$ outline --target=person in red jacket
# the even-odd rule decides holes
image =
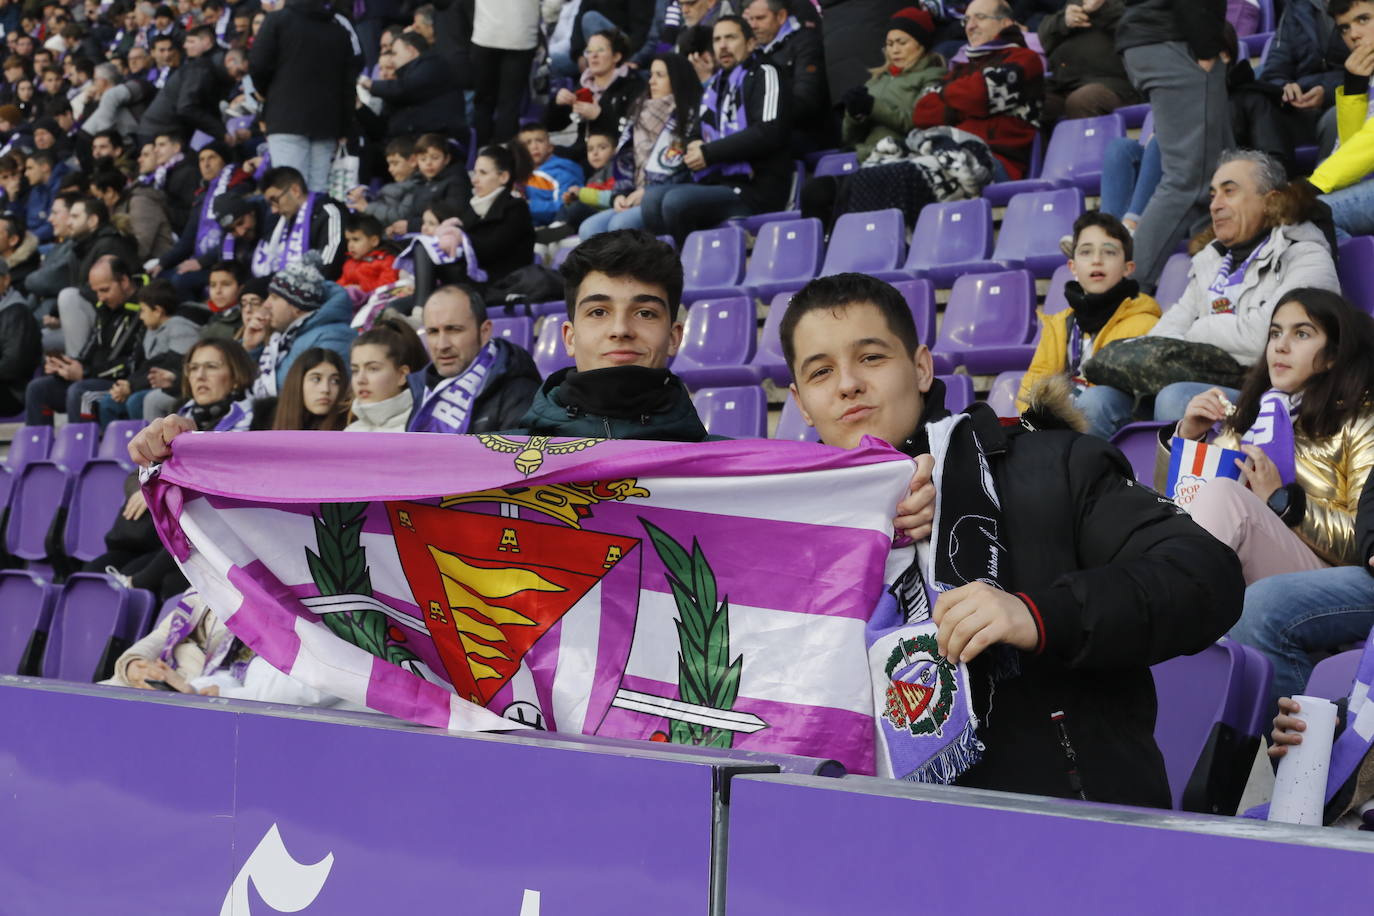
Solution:
[[[384,247],[382,242],[383,228],[379,220],[367,214],[352,214],[347,220],[345,235],[348,254],[343,267],[339,282],[343,287],[356,287],[369,294],[379,287],[394,282],[398,279],[398,273],[394,266],[395,255]]]

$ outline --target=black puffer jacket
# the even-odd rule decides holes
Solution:
[[[630,107],[644,92],[646,87],[645,80],[637,73],[633,71],[615,80],[603,91],[598,102],[601,112],[594,121],[582,121],[578,124],[577,141],[573,148],[579,153],[574,158],[579,158],[589,133],[604,133],[618,138],[621,134],[623,122]],[[564,130],[572,121],[572,107],[563,105],[550,104],[546,116],[546,124],[553,131]]]
[[[1066,758],[1050,716],[1061,709],[1087,797],[1095,801],[1158,807],[1171,805],[1163,758],[1153,739],[1157,704],[1150,666],[1175,656],[1199,652],[1225,633],[1240,615],[1245,587],[1237,557],[1169,501],[1135,481],[1127,459],[1107,442],[1064,429],[1028,432],[1020,427],[1004,428],[990,410],[980,405],[971,411],[979,438],[988,455],[1003,510],[1002,533],[1010,566],[1004,581],[1008,590],[1021,594],[1036,618],[1042,639],[1039,651],[1019,653],[1020,675],[997,683],[988,697],[987,654],[972,662],[976,709],[984,723],[978,734],[987,747],[981,762],[965,773],[959,785],[1072,798]],[[933,396],[925,421],[944,416],[942,387]],[[905,449],[913,455],[927,449],[924,442],[914,442]]]
[[[416,135],[433,132],[460,138],[466,134],[463,93],[454,80],[448,64],[444,58],[431,51],[397,69],[393,80],[379,80],[372,83],[371,92],[386,103],[387,138]]]
[[[264,116],[268,133],[298,134],[315,139],[348,137],[355,100],[354,81],[362,62],[354,53],[352,38],[325,0],[287,0],[285,8],[268,14],[251,48],[250,70],[256,90],[265,96]]]
[[[42,353],[41,335],[37,322],[24,297],[16,289],[10,289],[0,300],[0,405],[11,412],[23,404],[26,386],[32,379]]]

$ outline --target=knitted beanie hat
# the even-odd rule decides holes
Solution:
[[[319,309],[326,299],[326,280],[321,271],[323,263],[319,253],[309,250],[299,261],[292,263],[274,275],[268,287],[269,293],[278,295],[296,308],[311,311]]]
[[[888,30],[899,30],[907,33],[924,47],[928,49],[933,39],[935,28],[933,20],[929,12],[921,7],[907,7],[895,13],[889,21]]]

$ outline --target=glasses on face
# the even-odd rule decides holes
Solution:
[[[967,19],[975,20],[979,22],[1000,21],[1004,21],[1003,17],[989,14],[977,13],[967,14]]]

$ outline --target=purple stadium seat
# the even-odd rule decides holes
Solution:
[[[154,623],[155,612],[158,608],[156,595],[151,591],[139,588],[129,588],[129,605],[127,635],[130,643],[135,642],[148,634]]]
[[[1006,201],[1016,194],[1067,187],[1078,187],[1086,192],[1096,194],[1100,185],[1102,165],[1106,147],[1112,140],[1126,136],[1125,121],[1118,114],[1109,114],[1101,117],[1063,120],[1056,125],[1045,153],[1043,166],[1037,178],[997,183],[997,195]]]
[[[552,318],[546,318],[541,325],[539,334],[533,348],[534,361],[541,375],[546,378],[561,369],[574,366],[574,359],[567,354],[562,335],[562,321]]]
[[[1245,694],[1245,654],[1239,645],[1226,639],[1194,655],[1176,657],[1152,667],[1160,713],[1156,719],[1155,739],[1163,753],[1175,809],[1227,815],[1234,814],[1250,771],[1258,743],[1257,738],[1245,735],[1249,708]]]
[[[1154,129],[1154,122],[1152,110],[1146,112],[1146,114],[1140,125],[1140,134],[1138,139],[1142,147],[1146,146],[1153,135]]]
[[[979,199],[930,204],[922,208],[912,235],[907,258],[903,268],[908,274],[930,279],[938,289],[948,288],[958,276],[971,270],[994,270],[998,267],[989,260],[993,242],[993,225],[991,205],[986,199]]]
[[[943,322],[933,347],[936,371],[945,375],[962,364],[973,374],[995,374],[1003,371],[1027,369],[1033,354],[1035,287],[1031,275],[1022,269],[997,273],[965,275],[956,280],[946,307]]]
[[[69,423],[55,432],[52,448],[48,456],[48,460],[74,473],[89,460],[96,456],[100,440],[98,424],[91,422]]]
[[[129,469],[113,459],[96,459],[87,463],[75,477],[63,534],[63,547],[65,555],[84,562],[92,560],[106,552],[105,538],[125,501],[124,485],[130,473]]]
[[[5,532],[7,549],[12,556],[33,562],[47,559],[47,536],[60,510],[68,504],[74,480],[86,463],[93,459],[99,440],[97,423],[76,423],[67,425],[58,430],[48,459],[30,461],[18,475],[10,495],[10,518]]]
[[[1185,253],[1179,252],[1170,256],[1161,272],[1156,288],[1155,299],[1159,304],[1162,312],[1167,312],[1178,300],[1187,288],[1189,272],[1191,268],[1191,258]]]
[[[806,423],[793,398],[789,395],[783,407],[773,438],[784,441],[811,442],[819,442],[819,435],[816,429]]]
[[[930,346],[935,339],[936,323],[935,289],[931,281],[924,279],[896,281],[892,284],[904,297],[912,314],[920,343]]]
[[[1060,238],[1071,233],[1074,222],[1083,211],[1083,192],[1076,187],[1017,195],[1008,203],[991,259],[1007,268],[1025,267],[1037,277],[1048,277],[1067,260],[1059,246]]]
[[[1113,113],[1121,117],[1127,128],[1143,128],[1146,119],[1150,117],[1151,108],[1148,102],[1134,105],[1124,106],[1116,109]]]
[[[756,326],[754,304],[748,298],[738,296],[697,302],[688,310],[681,347],[670,368],[691,389],[753,384],[756,376],[750,365],[755,350]]]
[[[703,388],[694,395],[694,402],[703,424],[711,435],[733,438],[766,438],[768,411],[766,396],[762,388],[756,385],[730,387]]]
[[[688,304],[699,299],[725,296],[735,294],[743,277],[746,255],[746,239],[744,231],[738,226],[728,225],[714,229],[692,232],[685,240],[681,254],[685,285],[683,301]]]
[[[905,232],[903,215],[899,209],[892,208],[883,210],[847,213],[839,217],[833,228],[820,275],[825,276],[846,272],[866,273],[884,279],[904,279],[905,275],[897,271],[905,253]]]
[[[36,676],[41,673],[41,660],[51,623],[56,589],[41,578],[27,571],[3,569],[0,573],[0,674]]]
[[[857,156],[854,152],[837,152],[821,157],[815,168],[814,177],[839,176],[851,173],[860,167]]]
[[[1342,292],[1351,303],[1374,316],[1374,236],[1352,237],[1339,245],[1338,274]]]
[[[1363,651],[1362,648],[1339,653],[1322,660],[1314,667],[1304,690],[1305,695],[1325,698],[1334,701],[1349,696]]]
[[[1125,456],[1134,470],[1137,481],[1153,488],[1154,484],[1154,471],[1158,446],[1158,430],[1171,424],[1148,421],[1131,423],[1118,430],[1110,440]]]
[[[78,572],[67,579],[57,600],[52,627],[43,665],[43,676],[76,681],[89,682],[109,676],[106,671],[130,641],[130,593],[104,574]]]
[[[756,381],[761,382],[765,379],[772,379],[776,385],[785,386],[791,382],[791,375],[781,348],[779,329],[781,322],[794,291],[782,291],[773,296],[759,341],[757,350],[749,365],[754,374]]]
[[[114,460],[131,470],[135,467],[128,453],[128,444],[133,437],[147,425],[147,421],[139,420],[117,420],[110,423],[102,435],[96,455],[97,458]]]
[[[961,412],[976,401],[972,378],[967,375],[941,375],[937,377],[946,385],[945,408],[951,412]]]
[[[988,395],[987,402],[999,417],[1014,417],[1019,415],[1015,402],[1025,373],[1021,371],[1007,371],[999,374],[994,381]]]
[[[745,217],[735,217],[726,221],[726,225],[736,225],[751,235],[756,235],[768,223],[800,219],[800,196],[801,188],[806,179],[806,164],[800,160],[795,160],[789,199],[788,209],[761,213]]]
[[[811,218],[769,223],[762,227],[757,235],[742,286],[750,297],[769,300],[781,291],[795,291],[815,277],[820,266],[823,243],[823,230],[819,219]]]
[[[531,351],[533,339],[533,321],[530,317],[520,316],[519,317],[497,318],[490,319],[492,323],[492,336],[501,338],[527,351]]]
[[[1273,665],[1268,657],[1253,647],[1237,643],[1245,654],[1244,678],[1244,696],[1249,707],[1245,734],[1263,739],[1271,730],[1273,717],[1277,710],[1272,707],[1271,695],[1274,673]]]
[[[575,246],[565,246],[557,249],[549,266],[554,270],[558,270],[571,252]]]
[[[3,463],[0,467],[0,507],[7,506],[13,485],[20,471],[31,461],[47,459],[51,448],[54,429],[50,426],[24,426],[17,432]]]
[[[1065,284],[1073,279],[1072,272],[1066,263],[1056,269],[1050,280],[1050,284],[1041,310],[1047,315],[1056,313],[1069,307],[1064,291]]]
[[[1022,179],[1003,182],[995,182],[983,188],[982,197],[995,206],[1005,206],[1014,195],[1021,193],[1020,182],[1025,180],[1038,179],[1041,175],[1044,152],[1043,136],[1037,132],[1034,137],[1032,145],[1030,163],[1025,175]]]
[[[154,627],[161,624],[164,619],[175,610],[183,595],[179,594],[171,597],[161,605],[155,618],[153,624]]]
[[[548,315],[566,315],[566,303],[562,300],[549,300],[544,302],[531,303],[527,302],[488,303],[488,316],[493,319],[502,318],[527,317],[534,319]]]

